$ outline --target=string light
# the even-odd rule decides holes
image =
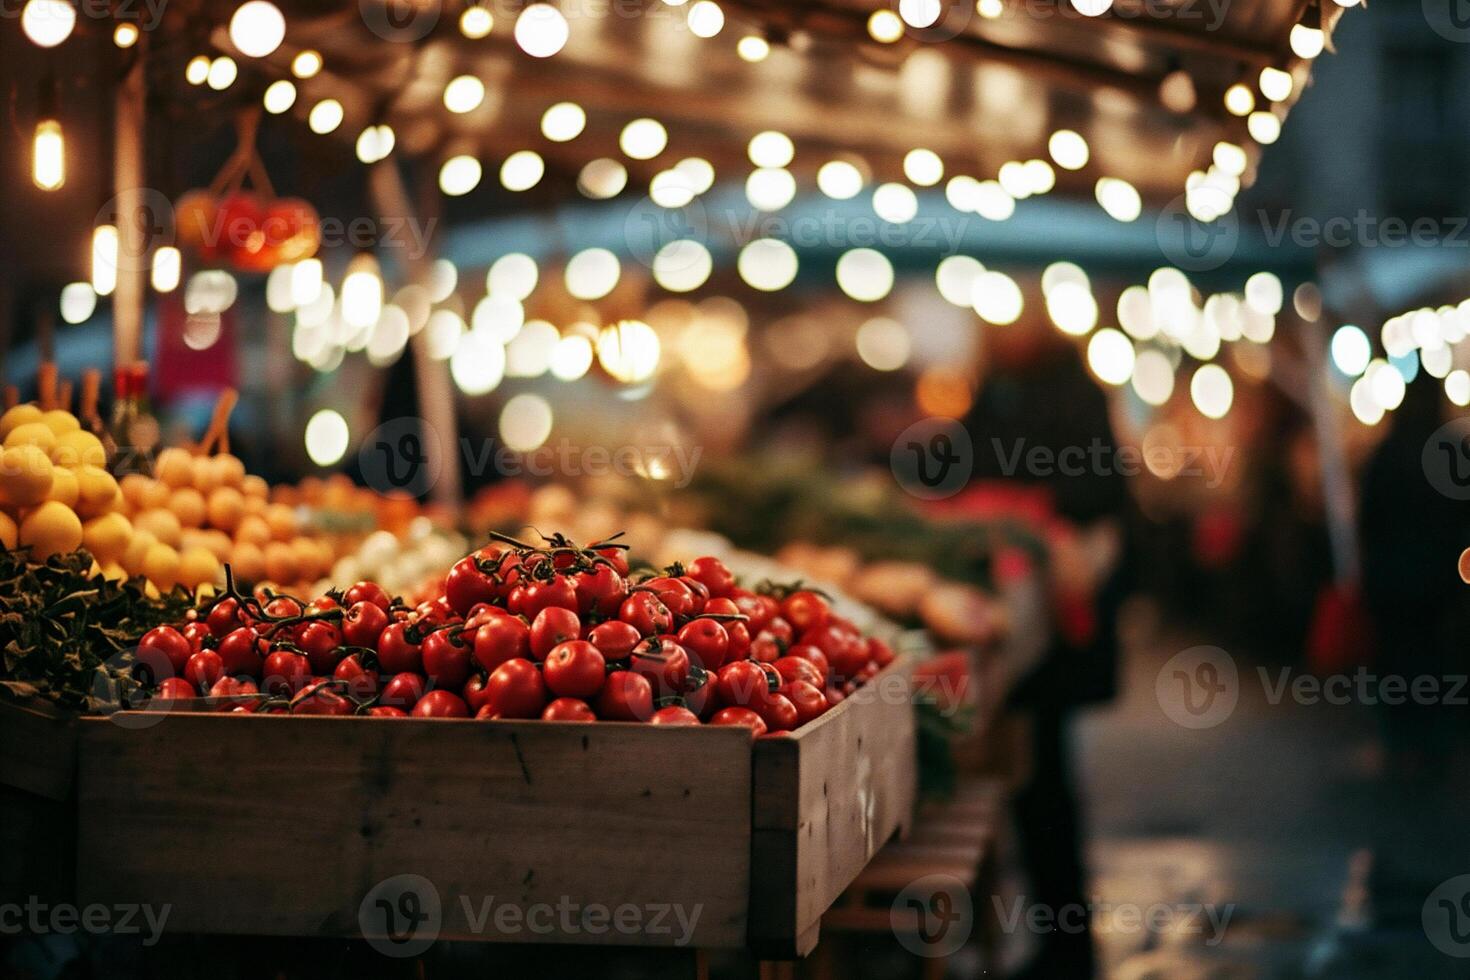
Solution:
[[[289,110],[295,103],[297,96],[296,86],[290,80],[280,79],[268,86],[263,96],[263,105],[267,112],[274,114],[280,114]]]
[[[323,66],[323,59],[320,53],[313,49],[306,49],[299,52],[293,59],[291,67],[292,74],[299,79],[305,80],[315,77],[321,70]]]
[[[586,113],[580,106],[571,102],[560,102],[551,106],[544,112],[541,122],[541,131],[546,138],[553,142],[567,142],[573,140],[583,132],[586,124]]]
[[[92,287],[98,296],[112,295],[117,283],[119,237],[117,227],[110,225],[102,225],[94,229],[92,245]]]
[[[211,61],[207,56],[197,55],[190,59],[185,68],[185,79],[190,84],[196,86],[205,84],[210,73]]]
[[[1048,142],[1049,153],[1057,165],[1067,170],[1079,170],[1086,166],[1090,156],[1088,144],[1082,136],[1074,131],[1063,129],[1052,133]]]
[[[140,31],[136,25],[128,22],[118,24],[114,30],[113,37],[115,46],[121,49],[128,49],[136,44],[140,36]]]
[[[308,116],[308,125],[311,131],[319,135],[326,135],[336,130],[341,124],[344,118],[344,110],[340,102],[334,99],[326,99],[317,103],[311,110]]]
[[[837,200],[848,200],[860,193],[864,183],[863,174],[856,166],[845,160],[832,160],[822,165],[817,172],[817,181],[819,190],[828,197]]]
[[[688,9],[688,25],[691,33],[702,38],[712,38],[721,32],[725,22],[725,16],[722,10],[714,0],[699,0]]]
[[[461,75],[453,79],[447,84],[443,93],[443,103],[450,112],[457,114],[469,113],[481,105],[485,97],[485,86],[479,78],[471,75]]]
[[[545,171],[544,161],[539,154],[529,150],[522,150],[511,154],[503,163],[500,172],[500,179],[503,187],[514,192],[522,192],[535,186],[541,179]]]
[[[1289,98],[1293,89],[1293,79],[1290,73],[1268,65],[1260,71],[1259,82],[1260,91],[1267,99],[1273,102],[1282,102]]]
[[[459,29],[465,37],[474,40],[479,40],[489,35],[493,27],[493,15],[488,8],[476,4],[468,7],[462,12],[459,21]]]
[[[1275,143],[1279,138],[1281,131],[1281,122],[1273,113],[1264,111],[1251,113],[1247,120],[1247,128],[1253,140],[1263,145],[1269,145]]]
[[[1255,109],[1255,97],[1250,88],[1243,83],[1237,82],[1226,89],[1223,98],[1224,105],[1228,112],[1237,116],[1246,116]]]
[[[92,285],[86,282],[74,282],[63,287],[60,294],[60,311],[62,318],[66,323],[75,325],[86,321],[94,314],[97,303],[97,295]]]
[[[240,52],[248,57],[263,58],[273,53],[283,42],[286,29],[285,19],[279,8],[267,0],[249,0],[237,8],[230,21],[228,31],[231,41]]]
[[[650,118],[639,118],[628,123],[620,133],[619,144],[624,154],[634,160],[647,160],[657,156],[664,150],[667,144],[667,132],[659,122]]]
[[[766,59],[770,52],[770,45],[764,38],[754,35],[748,35],[741,38],[737,43],[737,53],[741,59],[749,63],[758,63]]]
[[[1103,177],[1098,180],[1095,187],[1096,198],[1101,207],[1112,217],[1121,222],[1132,222],[1140,216],[1142,207],[1141,197],[1131,183],[1119,178]]]
[[[169,293],[177,288],[181,280],[181,255],[178,248],[171,246],[165,246],[155,250],[151,271],[151,285],[157,293]]]
[[[227,56],[220,56],[210,62],[206,78],[207,86],[216,91],[222,91],[230,87],[238,76],[238,67],[235,61]]]
[[[479,184],[482,177],[482,167],[478,160],[469,155],[458,155],[446,160],[441,167],[439,177],[439,185],[442,192],[450,196],[462,196],[469,193]]]
[[[789,137],[779,131],[765,131],[759,133],[750,140],[747,148],[748,158],[758,167],[776,168],[788,166],[793,160],[795,151],[794,145]]]
[[[915,148],[906,154],[903,163],[904,174],[910,182],[920,187],[930,187],[939,183],[944,174],[944,164],[940,157],[932,151],[924,148]]]
[[[874,12],[867,21],[867,29],[871,39],[884,44],[891,44],[896,42],[904,36],[904,24],[901,18],[891,10],[881,9]]]
[[[76,21],[76,10],[68,0],[28,0],[21,12],[21,24],[23,32],[36,45],[43,48],[55,47],[69,38],[74,30]]]
[[[1294,54],[1301,58],[1308,60],[1314,59],[1321,54],[1325,47],[1325,36],[1322,30],[1299,23],[1292,27],[1289,37],[1290,46]]]
[[[525,8],[517,19],[514,30],[516,42],[525,53],[534,57],[544,58],[553,56],[565,46],[569,37],[570,29],[565,17],[557,8],[545,3],[533,3]]]

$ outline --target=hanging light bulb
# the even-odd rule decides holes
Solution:
[[[1310,26],[1306,19],[1302,22],[1292,27],[1289,37],[1290,47],[1297,56],[1307,60],[1315,59],[1325,49],[1325,36],[1322,30],[1315,26]]]
[[[162,293],[171,292],[178,287],[181,277],[181,255],[178,248],[171,246],[158,248],[154,253],[151,272],[151,283],[155,291]]]
[[[361,252],[350,261],[341,288],[341,315],[347,325],[360,330],[368,328],[375,324],[381,315],[383,302],[383,285],[377,260],[370,252]]]
[[[229,25],[228,32],[231,41],[240,52],[248,57],[263,58],[274,52],[283,42],[286,30],[285,18],[279,8],[267,0],[248,0],[234,12]]]
[[[68,0],[28,0],[21,12],[21,27],[26,36],[39,47],[50,48],[61,44],[72,34],[76,21],[76,10]]]
[[[117,285],[118,245],[119,241],[117,228],[111,224],[95,227],[92,245],[92,283],[94,291],[101,296],[111,295]]]
[[[38,188],[44,191],[55,191],[63,186],[66,177],[64,135],[58,118],[55,81],[49,79],[43,85],[40,103],[40,117],[36,124],[33,142],[33,181]]]

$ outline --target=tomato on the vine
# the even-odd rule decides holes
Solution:
[[[224,675],[224,666],[221,656],[216,651],[204,650],[190,656],[185,666],[184,677],[196,691],[208,691],[219,678]]]
[[[665,726],[696,726],[701,724],[699,717],[687,707],[676,705],[669,705],[656,710],[649,720],[651,724]]]
[[[408,717],[407,712],[400,708],[392,706],[379,704],[366,709],[363,714],[373,717],[388,717],[399,718]]]
[[[401,672],[390,678],[383,688],[379,698],[380,704],[405,710],[409,709],[423,696],[425,689],[424,677],[416,672]]]
[[[533,581],[523,586],[519,596],[519,609],[512,606],[512,610],[533,620],[544,609],[556,607],[563,608],[574,612],[579,608],[575,587],[569,577],[557,573],[552,579]]]
[[[378,606],[385,612],[389,610],[392,602],[391,598],[383,587],[372,581],[360,581],[347,589],[343,601],[343,605],[350,607],[361,601],[368,601]]]
[[[461,616],[466,616],[476,604],[490,602],[497,598],[499,590],[494,581],[477,565],[477,555],[471,554],[462,558],[452,566],[444,581],[444,596],[451,608]]]
[[[198,697],[198,692],[190,682],[182,677],[170,677],[164,679],[159,685],[155,695],[158,699],[169,700],[191,699]]]
[[[647,721],[653,713],[653,697],[652,688],[647,679],[635,672],[626,670],[609,673],[597,701],[597,713],[602,719],[618,721]]]
[[[530,629],[524,620],[517,616],[504,615],[492,617],[476,629],[473,641],[473,655],[483,669],[490,671],[511,659],[529,659],[531,655],[530,644]]]
[[[587,640],[595,646],[609,662],[626,659],[643,638],[640,632],[632,625],[621,620],[610,620],[594,627],[588,632]]]
[[[687,650],[672,637],[663,636],[648,639],[633,651],[629,661],[629,670],[645,677],[652,686],[658,698],[681,693],[685,688],[691,669],[691,663]]]
[[[268,654],[264,660],[261,673],[263,678],[262,687],[268,693],[274,695],[290,695],[298,692],[304,687],[311,675],[311,668],[307,657],[293,651],[277,649]]]
[[[734,588],[736,579],[725,564],[717,557],[705,556],[696,559],[688,565],[688,575],[702,583],[709,591],[711,598],[720,598],[728,596]]]
[[[497,666],[487,679],[486,686],[488,701],[485,706],[494,718],[537,718],[546,705],[547,693],[545,682],[535,664],[526,659],[511,659]]]
[[[326,681],[310,683],[292,700],[290,710],[292,714],[345,716],[354,713],[355,705],[348,699],[330,687]]]
[[[257,677],[260,673],[264,656],[269,644],[250,627],[239,627],[220,640],[217,651],[225,673],[231,676],[248,675]]]
[[[639,588],[652,591],[677,621],[695,614],[697,602],[695,594],[685,582],[670,576],[658,576],[640,584]]]
[[[348,692],[355,698],[366,700],[377,693],[380,681],[380,675],[378,670],[366,667],[363,662],[363,654],[353,653],[342,659],[335,667],[333,673],[334,679],[346,681]]]
[[[145,633],[138,643],[135,654],[138,665],[148,673],[147,683],[157,683],[166,678],[181,675],[188,661],[195,651],[186,637],[172,626],[159,626]]]
[[[468,678],[471,670],[471,648],[455,627],[449,627],[434,631],[425,638],[422,645],[422,657],[424,674],[433,682],[434,687],[458,691]]]
[[[626,585],[617,571],[609,565],[600,563],[590,570],[575,573],[573,577],[574,587],[578,602],[578,610],[584,617],[593,613],[603,616],[614,614],[626,595]]]
[[[718,673],[717,688],[720,699],[725,705],[734,706],[758,705],[764,702],[774,688],[771,680],[773,676],[779,680],[779,676],[773,669],[769,670],[756,662],[747,660],[734,662],[724,665]]]
[[[201,620],[196,620],[186,624],[181,631],[181,634],[189,644],[191,654],[212,644],[213,634],[205,621]]]
[[[767,724],[756,711],[743,707],[726,707],[715,713],[709,723],[713,725],[732,726],[743,726],[749,728],[752,732],[752,737],[757,737],[767,733]]]
[[[530,648],[533,659],[543,661],[557,645],[581,638],[582,629],[580,619],[575,611],[560,606],[552,606],[543,609],[535,617],[530,628]]]
[[[545,721],[588,722],[593,722],[598,719],[590,706],[584,701],[576,698],[568,697],[558,697],[550,702],[543,711],[540,717]]]
[[[726,661],[729,649],[729,634],[720,622],[709,618],[699,618],[690,621],[679,630],[677,637],[680,644],[687,650],[694,662],[708,670],[717,671]]]
[[[828,701],[819,688],[803,680],[792,680],[782,685],[779,692],[793,705],[797,714],[797,728],[818,717],[828,709]]]
[[[821,595],[809,590],[798,590],[787,596],[780,604],[780,615],[798,632],[804,633],[825,623],[829,615],[830,609],[828,603]]]
[[[798,712],[793,703],[783,694],[777,692],[768,694],[767,701],[755,708],[770,731],[788,731],[796,727],[799,722]]]
[[[389,625],[389,620],[386,612],[374,603],[365,600],[355,603],[347,609],[343,619],[341,629],[343,637],[348,644],[362,647],[375,648],[382,634]]]
[[[668,632],[673,626],[674,618],[670,610],[657,595],[646,591],[634,591],[620,606],[619,619],[630,624],[643,636],[652,636]]]
[[[217,638],[222,638],[234,630],[246,624],[239,601],[232,596],[227,596],[216,603],[204,618],[212,634]]]
[[[304,651],[314,672],[318,674],[330,674],[345,654],[341,649],[342,635],[337,626],[324,621],[314,621],[305,624],[296,637],[296,645]]]
[[[411,717],[430,718],[467,718],[471,716],[465,701],[449,690],[437,689],[428,692],[415,704],[410,712]]]
[[[544,670],[545,685],[554,696],[589,700],[601,691],[606,675],[605,659],[592,643],[580,640],[572,640],[561,643],[552,649],[545,659]]]
[[[376,645],[378,660],[382,671],[387,674],[398,674],[407,672],[420,673],[423,668],[421,642],[416,640],[410,624],[403,622],[394,622],[387,625],[382,632]]]
[[[784,682],[804,681],[818,688],[825,683],[827,677],[809,660],[795,655],[789,654],[774,662],[773,666],[781,676]]]

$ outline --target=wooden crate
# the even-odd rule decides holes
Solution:
[[[905,832],[912,818],[917,788],[914,712],[910,679],[913,659],[902,656],[851,697],[789,737],[758,740],[755,747],[750,928],[750,947],[766,958],[804,957],[817,943],[821,917],[894,834]]]
[[[701,911],[690,945],[706,949],[749,946],[770,959],[802,956],[814,946],[821,916],[880,848],[911,819],[916,780],[909,658],[900,658],[849,699],[792,735],[751,741],[741,728],[660,729],[642,725],[365,719],[177,713],[139,731],[100,719],[83,720],[79,775],[80,849],[79,893],[82,901],[170,903],[170,931],[306,936],[360,934],[359,908],[376,883],[399,874],[418,874],[433,883],[442,905],[441,937],[493,941],[671,945],[676,935],[505,934],[476,928],[461,899],[530,905],[675,905]]]
[[[33,895],[50,904],[72,899],[76,840],[76,824],[74,791],[76,760],[76,720],[43,701],[24,703],[0,700],[0,903],[23,902]]]
[[[170,904],[169,931],[304,936],[369,936],[377,920],[358,913],[379,882],[401,875],[418,875],[432,883],[442,910],[439,938],[488,941],[676,945],[684,932],[538,931],[531,921],[510,934],[483,922],[484,901],[517,906],[681,907],[689,917],[699,910],[688,945],[697,948],[738,948],[746,942],[750,860],[751,745],[747,731],[735,728],[669,729],[634,724],[448,721],[175,713],[149,728],[131,729],[97,718],[81,723],[79,893],[82,902]]]

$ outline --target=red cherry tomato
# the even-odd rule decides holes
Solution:
[[[636,627],[621,620],[610,620],[595,627],[589,631],[587,638],[603,655],[606,661],[614,661],[626,659],[643,638]]]
[[[895,653],[887,643],[875,637],[868,637],[866,641],[869,659],[880,669],[890,665],[895,658]]]
[[[734,576],[720,559],[714,557],[707,556],[697,558],[688,565],[688,575],[701,582],[708,590],[711,598],[720,598],[728,596],[734,588],[735,584]]]
[[[655,711],[649,720],[652,725],[673,726],[696,726],[701,724],[699,717],[687,707],[675,705],[669,705]]]
[[[593,722],[597,720],[596,715],[585,701],[569,697],[560,697],[551,701],[542,712],[541,719],[545,721],[588,722]]]
[[[691,662],[687,651],[673,637],[663,636],[644,641],[632,654],[629,661],[629,670],[642,675],[649,681],[657,697],[665,697],[682,693],[685,689],[691,669]]]
[[[230,596],[222,599],[213,606],[205,618],[212,634],[217,638],[222,638],[234,630],[246,624],[238,600]]]
[[[667,606],[653,592],[639,591],[631,594],[620,606],[619,619],[628,623],[638,630],[641,636],[651,636],[669,632],[673,626],[673,616]]]
[[[677,620],[693,615],[696,610],[696,601],[695,594],[686,583],[677,578],[661,575],[641,584],[640,588],[652,590]]]
[[[729,646],[729,636],[722,623],[710,618],[693,619],[681,628],[677,635],[678,641],[689,653],[691,660],[707,670],[716,671],[726,662]]]
[[[580,638],[582,632],[580,619],[575,611],[559,606],[552,606],[544,609],[535,616],[530,628],[530,649],[533,658],[538,661],[545,660],[553,648],[563,643]]]
[[[144,682],[151,684],[160,682],[164,679],[181,675],[188,661],[195,651],[184,635],[171,626],[159,626],[144,634],[137,646],[136,657],[140,672],[148,674]]]
[[[545,659],[544,678],[546,686],[553,695],[587,700],[596,696],[602,688],[606,675],[606,665],[603,656],[592,643],[580,640],[571,640],[560,644],[553,648]]]
[[[715,713],[709,723],[713,725],[740,726],[748,727],[752,732],[752,738],[766,734],[768,729],[765,721],[753,710],[743,707],[726,707]]]
[[[344,595],[343,604],[349,608],[361,601],[367,601],[376,605],[385,612],[390,609],[392,602],[391,598],[383,587],[372,581],[360,581],[349,587]]]
[[[264,606],[264,611],[266,615],[275,619],[286,619],[302,615],[303,607],[299,601],[289,596],[277,596]]]
[[[626,556],[626,549],[614,547],[596,549],[597,554],[609,561],[620,576],[626,578],[629,573],[629,566]]]
[[[592,570],[577,573],[573,576],[574,588],[578,603],[578,610],[584,617],[594,613],[604,616],[614,614],[626,595],[626,585],[617,571],[608,565],[598,564]]]
[[[563,608],[574,612],[579,608],[575,587],[570,577],[558,574],[548,581],[534,581],[524,586],[524,591],[521,598],[519,612],[532,620],[544,609],[556,607]]]
[[[490,674],[486,682],[488,700],[486,706],[495,718],[537,718],[547,703],[547,692],[545,683],[540,672],[531,661],[523,659],[513,659],[501,664]]]
[[[379,704],[398,708],[406,712],[423,696],[425,689],[424,678],[419,673],[403,672],[395,675],[384,685],[379,700]]]
[[[201,620],[188,622],[180,632],[189,644],[191,654],[212,644],[213,634],[205,621]]]
[[[851,677],[864,667],[868,660],[867,646],[861,637],[833,623],[828,623],[803,635],[803,645],[814,646],[826,655],[833,675],[845,678]]]
[[[780,692],[793,706],[797,714],[797,727],[817,718],[828,709],[827,699],[819,688],[803,680],[794,680],[782,685]]]
[[[455,691],[460,690],[468,679],[471,668],[471,648],[464,638],[451,626],[431,633],[423,640],[422,653],[424,673],[433,683],[433,687]]]
[[[158,699],[169,700],[191,699],[198,697],[198,693],[193,685],[182,677],[170,677],[164,679],[159,685],[155,695]]]
[[[354,653],[342,659],[334,668],[333,678],[349,682],[347,690],[353,697],[363,700],[369,699],[378,693],[380,678],[379,670],[364,667],[362,654]]]
[[[386,674],[396,674],[408,672],[422,672],[423,666],[421,644],[411,639],[411,626],[403,622],[393,622],[386,626],[380,635],[377,645],[377,654],[381,670]]]
[[[355,708],[353,702],[327,685],[327,681],[309,683],[292,701],[290,710],[292,714],[344,716],[354,714]]]
[[[788,655],[777,660],[772,665],[782,677],[783,682],[804,681],[818,688],[825,684],[826,678],[811,661],[794,655]]]
[[[826,680],[830,675],[830,666],[826,655],[817,647],[806,644],[797,644],[790,649],[788,655],[806,660],[815,666],[824,678],[820,686],[825,686]]]
[[[452,566],[444,581],[444,597],[457,614],[464,616],[477,604],[490,602],[499,596],[497,586],[488,575],[479,568],[476,555],[467,555]]]
[[[215,651],[205,650],[191,655],[186,663],[184,677],[196,691],[208,691],[224,674],[224,666],[221,656]]]
[[[208,692],[211,697],[228,698],[257,694],[259,690],[254,681],[248,678],[238,678],[225,676],[218,679]]]
[[[388,616],[384,610],[376,604],[368,601],[359,601],[348,608],[344,616],[341,629],[344,640],[350,645],[371,648],[376,648],[382,634],[389,624]]]
[[[757,662],[746,660],[726,664],[718,673],[717,690],[722,703],[731,706],[759,705],[764,702],[773,688],[770,678],[777,675],[772,668],[769,673]]]
[[[845,699],[845,693],[837,686],[829,684],[822,692],[830,707],[834,707]]]
[[[830,613],[829,606],[826,600],[816,593],[808,590],[800,590],[790,594],[781,602],[780,611],[782,617],[798,632],[803,634],[825,623]]]
[[[414,706],[410,713],[411,717],[432,718],[469,718],[470,714],[466,702],[456,694],[447,690],[440,689],[427,692]]]
[[[385,717],[402,718],[409,716],[402,708],[379,704],[366,709],[364,715],[375,717]]]
[[[529,626],[518,616],[503,615],[492,617],[476,630],[473,642],[473,656],[482,668],[490,672],[511,659],[529,659],[531,655]]]
[[[602,719],[618,721],[647,721],[653,713],[653,699],[652,688],[647,679],[632,671],[617,671],[608,675],[597,701],[597,713]]]
[[[300,691],[312,675],[310,665],[306,657],[289,650],[274,650],[266,656],[263,662],[262,673],[262,689],[271,695],[291,695]]]
[[[766,724],[769,731],[788,731],[796,727],[799,723],[798,711],[790,700],[784,695],[778,692],[769,694],[766,702],[758,707],[757,712]]]
[[[225,673],[231,676],[247,675],[259,677],[268,643],[250,627],[242,627],[233,631],[220,641],[218,651]]]
[[[296,638],[296,645],[304,651],[310,663],[313,672],[320,675],[330,675],[346,653],[341,649],[342,635],[337,626],[324,621],[313,621],[303,625]]]

